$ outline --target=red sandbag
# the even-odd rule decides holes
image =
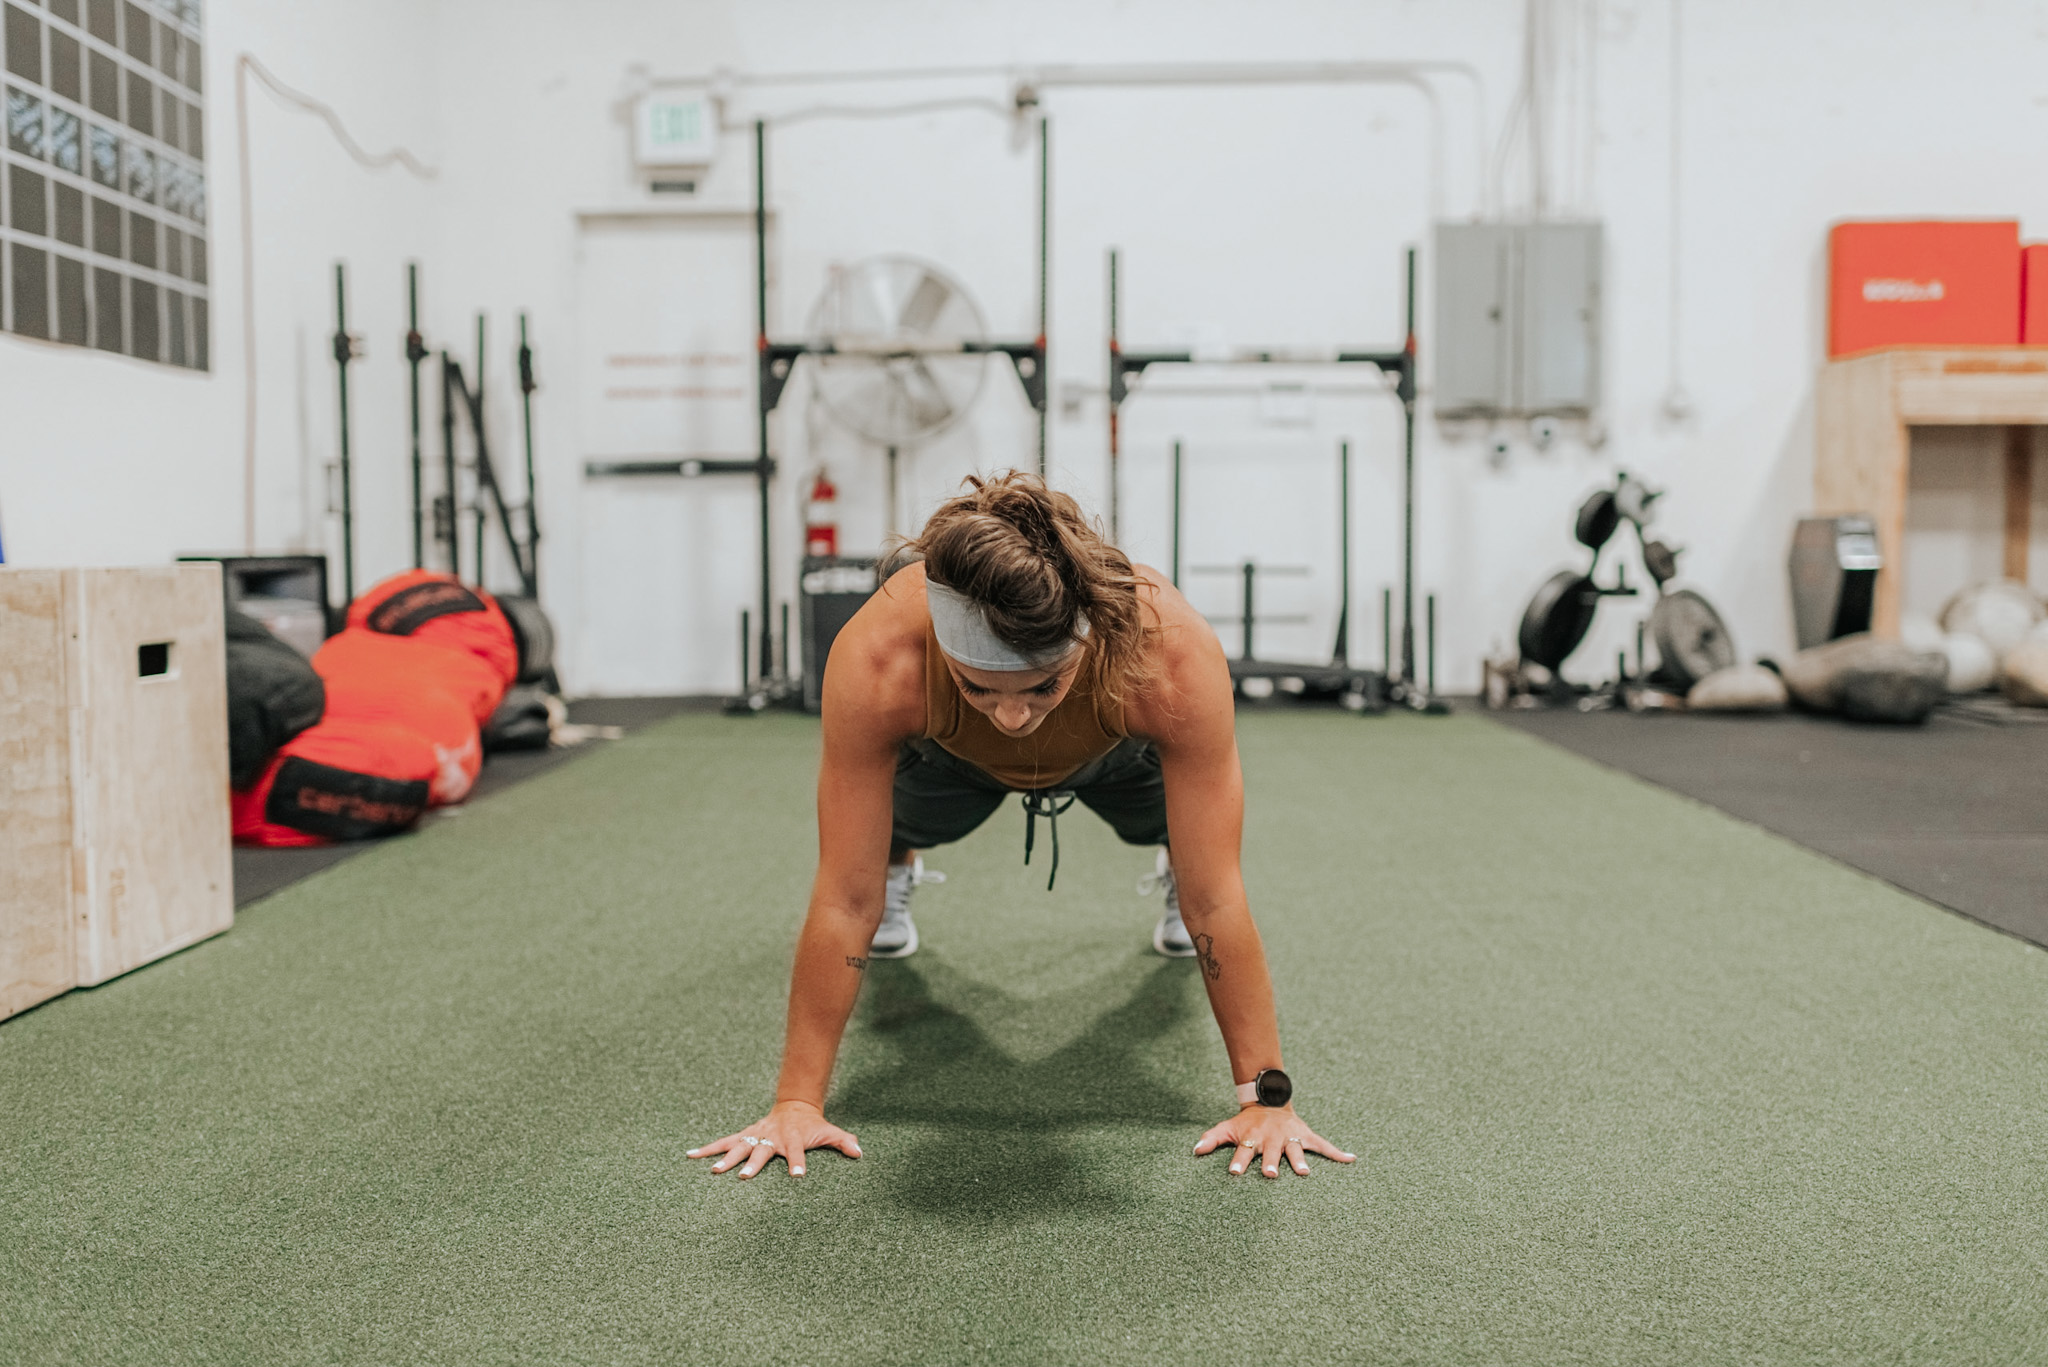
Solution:
[[[504,687],[518,678],[519,662],[516,635],[491,594],[463,585],[450,574],[415,569],[387,578],[362,594],[350,606],[345,625],[385,635],[435,643],[463,650],[490,664]]]
[[[488,721],[501,701],[507,684],[490,664],[474,654],[438,641],[382,634],[366,629],[349,628],[328,639],[313,658],[313,667],[331,689],[338,684],[353,690],[378,689],[400,700],[417,693],[439,691],[460,699],[477,727]]]
[[[409,827],[428,806],[460,802],[470,792],[482,764],[479,728],[493,716],[519,666],[512,628],[493,600],[445,575],[414,571],[385,580],[351,604],[347,628],[324,643],[311,662],[326,688],[325,719],[281,749],[252,788],[232,795],[235,838],[248,844],[301,845],[385,835]]]
[[[409,728],[384,722],[330,716],[285,744],[251,789],[230,793],[234,840],[240,843],[270,846],[303,846],[392,834],[410,827],[429,806],[431,784],[440,767],[432,742]]]
[[[343,668],[325,678],[329,716],[402,726],[424,738],[433,748],[437,765],[429,796],[434,806],[458,803],[467,796],[478,775],[484,757],[478,727],[465,696],[439,685],[431,667],[443,665],[451,652],[439,647],[429,647],[430,655],[412,662],[418,671],[412,685],[396,689],[388,676],[360,668],[365,653],[342,652]],[[473,660],[464,660],[464,671],[476,668]]]

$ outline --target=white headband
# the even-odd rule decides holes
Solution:
[[[988,625],[985,608],[969,596],[927,578],[926,591],[933,631],[943,652],[956,661],[973,668],[995,671],[1049,670],[1057,667],[1079,647],[1089,630],[1085,615],[1077,619],[1075,637],[1056,647],[1037,652],[1024,652],[1002,640]]]

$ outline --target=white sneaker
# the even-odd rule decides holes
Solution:
[[[1171,866],[1168,850],[1162,847],[1158,852],[1155,872],[1140,879],[1137,887],[1141,896],[1148,896],[1163,887],[1165,894],[1165,909],[1153,932],[1152,943],[1156,952],[1166,957],[1195,957],[1195,948],[1181,918],[1177,892],[1177,885]]]
[[[919,945],[919,937],[909,910],[910,898],[916,887],[924,883],[943,883],[946,877],[943,873],[926,870],[921,855],[914,855],[910,865],[889,865],[886,877],[884,915],[870,945],[870,957],[887,958],[904,958],[915,952]]]

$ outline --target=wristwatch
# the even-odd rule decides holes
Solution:
[[[1252,1081],[1239,1084],[1236,1089],[1237,1100],[1241,1106],[1258,1105],[1270,1108],[1285,1107],[1292,1097],[1292,1081],[1280,1068],[1264,1069]]]

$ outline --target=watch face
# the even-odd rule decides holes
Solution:
[[[1292,1090],[1291,1080],[1285,1072],[1277,1069],[1269,1069],[1261,1072],[1256,1079],[1256,1094],[1258,1103],[1263,1106],[1276,1108],[1287,1105],[1291,1098]]]

